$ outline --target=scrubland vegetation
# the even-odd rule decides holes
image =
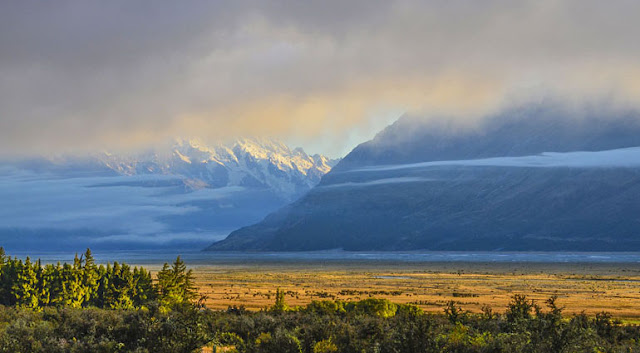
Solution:
[[[289,291],[275,289],[269,306],[257,311],[250,311],[241,306],[231,306],[223,310],[212,310],[204,307],[194,291],[192,274],[178,258],[171,267],[168,263],[157,273],[155,281],[146,269],[131,269],[126,265],[93,267],[90,252],[76,259],[73,264],[40,266],[38,262],[26,262],[4,257],[0,270],[3,304],[0,308],[0,352],[168,352],[303,352],[307,353],[418,352],[640,352],[640,326],[620,323],[608,313],[564,315],[561,301],[553,296],[544,301],[533,300],[523,295],[513,295],[505,308],[482,307],[481,312],[470,312],[454,300],[446,303],[439,313],[426,313],[419,306],[374,297],[358,300],[316,300],[304,305],[288,304]]]
[[[401,263],[370,262],[361,263],[337,262],[333,263],[227,264],[223,263],[196,267],[193,274],[200,294],[205,296],[207,308],[223,310],[232,305],[242,305],[251,310],[260,310],[273,304],[276,287],[284,290],[287,302],[291,305],[303,306],[318,300],[357,301],[373,297],[387,299],[395,303],[413,304],[430,313],[441,313],[450,300],[474,313],[481,313],[483,307],[489,306],[500,312],[504,311],[514,293],[526,293],[528,297],[542,303],[551,296],[557,296],[565,308],[563,312],[569,315],[585,313],[591,317],[605,310],[625,322],[638,322],[640,318],[640,264],[634,263],[606,264],[556,263]]]
[[[640,352],[640,327],[622,324],[603,313],[591,318],[585,315],[563,316],[562,310],[553,298],[548,300],[544,309],[522,296],[514,296],[504,314],[497,314],[487,307],[482,314],[471,314],[452,303],[440,314],[428,314],[411,305],[398,305],[383,299],[367,299],[357,302],[317,301],[303,307],[290,308],[279,295],[274,305],[267,310],[255,312],[233,307],[220,311],[200,309],[193,305],[180,305],[165,313],[154,304],[142,309],[112,310],[92,308],[48,307],[41,311],[14,307],[0,308],[0,352],[198,352],[202,350],[217,352],[271,352],[275,353],[302,352],[316,353],[341,352],[345,353],[378,352]]]

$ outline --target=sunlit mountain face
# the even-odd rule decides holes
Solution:
[[[481,123],[473,126],[457,126],[407,117],[401,119],[380,133],[372,140],[358,146],[324,177],[318,185],[296,202],[270,215],[263,221],[232,233],[228,238],[211,246],[210,250],[310,250],[333,249],[360,250],[443,250],[635,251],[640,250],[640,144],[640,114],[633,112],[588,111],[576,116],[554,106],[536,106],[513,109],[483,119]]]
[[[42,157],[0,163],[0,232],[5,248],[22,248],[46,250],[86,247],[112,249],[125,249],[178,247],[199,248],[237,228],[260,220],[267,214],[296,199],[318,183],[320,179],[337,162],[320,155],[309,156],[301,149],[291,149],[279,141],[247,137],[228,144],[209,145],[193,140],[175,140],[170,147],[125,154],[116,154],[105,152],[84,156]]]

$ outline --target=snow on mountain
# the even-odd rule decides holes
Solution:
[[[311,189],[336,162],[319,155],[308,156],[302,149],[292,149],[277,141],[264,139],[246,138],[227,144],[208,145],[198,140],[176,140],[162,148],[127,154],[104,152],[82,157],[63,156],[45,157],[16,161],[0,161],[0,243],[7,248],[17,249],[66,250],[88,247],[99,249],[141,249],[162,248],[198,249],[227,235],[230,231],[256,222]]]
[[[308,155],[302,148],[291,149],[280,141],[258,138],[241,138],[229,144],[208,145],[196,139],[176,139],[170,148],[161,148],[150,151],[127,154],[117,154],[106,152],[95,154],[85,159],[80,165],[90,166],[94,169],[98,166],[105,172],[113,172],[119,175],[130,175],[151,174],[172,175],[180,177],[188,188],[216,188],[228,186],[238,186],[270,189],[286,199],[294,199],[317,184],[322,176],[328,172],[337,162],[320,155]],[[58,167],[71,164],[69,158],[61,160],[48,160]]]

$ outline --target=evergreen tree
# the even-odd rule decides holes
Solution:
[[[12,288],[16,305],[28,308],[38,308],[39,300],[37,294],[37,280],[36,273],[28,256],[24,263],[20,260],[18,261],[16,271],[17,276]]]
[[[173,280],[171,270],[168,263],[164,263],[162,269],[158,272],[157,277],[157,286],[161,305],[165,306],[169,306],[176,300],[173,298],[175,291],[175,284]]]
[[[12,280],[9,277],[9,266],[6,264],[12,259],[6,257],[5,252],[3,247],[0,247],[0,304],[5,305],[10,305],[9,297],[11,292],[10,285]]]
[[[107,297],[109,293],[109,279],[112,274],[112,267],[108,263],[106,267],[102,265],[98,268],[99,276],[97,291],[93,303],[96,307],[103,308],[107,307],[106,303],[108,299]]]
[[[165,307],[171,307],[185,303],[188,303],[195,299],[197,295],[192,270],[187,270],[185,263],[181,259],[179,255],[170,268],[166,262],[161,271],[157,274],[158,284],[158,289],[161,305]]]
[[[46,283],[46,286],[49,297],[48,303],[49,305],[60,306],[64,305],[64,297],[63,299],[64,290],[62,274],[62,268],[60,263],[58,262],[55,266],[50,264],[45,266],[44,270],[43,277]]]
[[[178,256],[173,264],[172,269],[175,276],[178,287],[179,292],[182,298],[182,302],[190,302],[196,299],[197,295],[197,290],[195,284],[195,280],[191,269],[187,270],[186,264],[181,260],[180,256]]]
[[[85,294],[82,284],[82,279],[79,260],[76,255],[73,266],[66,263],[62,266],[62,270],[61,274],[62,280],[62,300],[63,305],[75,308],[81,307],[84,301]]]
[[[114,271],[114,283],[118,294],[115,303],[113,303],[112,308],[119,309],[132,309],[134,306],[132,297],[134,289],[133,277],[130,268],[127,264],[121,264],[119,273]]]
[[[277,312],[283,312],[287,310],[288,310],[288,306],[285,301],[285,295],[284,291],[277,287],[276,292],[276,296],[275,303],[271,310]]]
[[[36,288],[37,296],[39,300],[38,306],[43,307],[49,305],[50,299],[50,292],[48,283],[43,266],[39,258],[38,261],[34,264],[34,268],[36,272]]]
[[[95,306],[100,308],[129,309],[142,307],[155,300],[160,299],[162,305],[167,308],[186,303],[191,303],[196,296],[193,274],[179,257],[171,266],[165,264],[162,271],[158,274],[158,286],[154,285],[150,272],[141,267],[132,269],[129,265],[117,263],[97,266],[89,248],[80,256],[76,255],[72,263],[42,265],[39,259],[35,264],[28,258],[24,261],[5,256],[4,250],[0,247],[0,304],[8,306],[18,306],[27,308],[38,309],[48,306],[65,306],[76,308]]]
[[[98,268],[95,263],[91,250],[88,247],[84,255],[84,263],[82,269],[82,285],[84,293],[84,297],[83,300],[84,306],[95,305],[95,298],[97,297],[98,287],[98,283],[100,276],[98,272]]]
[[[142,307],[148,302],[156,299],[156,292],[150,272],[141,267],[139,269],[136,267],[133,272],[134,283],[135,283],[134,287],[133,302],[136,307]]]
[[[103,301],[103,308],[116,308],[120,297],[120,290],[118,280],[119,274],[121,270],[120,264],[118,262],[114,262],[113,267],[108,266],[107,277],[107,283],[104,294]]]

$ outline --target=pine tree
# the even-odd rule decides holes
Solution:
[[[134,306],[132,296],[134,287],[133,278],[129,265],[123,263],[120,268],[120,272],[115,274],[115,280],[117,288],[118,294],[116,302],[113,308],[120,309],[132,309]]]
[[[16,299],[14,293],[14,283],[17,281],[18,261],[16,258],[15,260],[9,257],[3,266],[0,281],[0,291],[2,294],[2,300],[1,304],[8,306],[16,305]]]
[[[49,294],[49,305],[61,306],[64,305],[64,288],[62,274],[62,265],[58,262],[55,266],[50,264],[50,265],[45,266],[43,277],[44,276],[46,283],[47,290]]]
[[[85,295],[83,285],[82,287],[81,266],[81,260],[76,256],[73,267],[66,263],[62,266],[62,301],[63,305],[75,308],[80,308],[83,303]]]
[[[279,312],[283,312],[287,310],[288,310],[288,306],[285,301],[285,295],[284,291],[279,288],[277,288],[276,293],[276,297],[274,306],[272,307],[272,311]]]
[[[103,308],[120,309],[132,309],[134,306],[131,296],[133,285],[133,277],[129,266],[125,264],[120,264],[115,262],[108,275],[108,281],[104,293]]]
[[[162,270],[157,274],[158,282],[155,286],[150,272],[141,267],[132,269],[129,265],[117,263],[97,266],[89,248],[80,256],[76,255],[72,263],[42,265],[40,260],[34,263],[28,258],[24,261],[5,256],[4,251],[0,246],[0,305],[17,306],[39,310],[46,306],[67,306],[75,308],[94,306],[101,308],[128,309],[142,307],[155,300],[159,300],[162,306],[168,309],[178,305],[191,303],[197,296],[193,273],[178,256],[171,266],[165,263]]]
[[[82,284],[84,292],[83,305],[86,306],[91,305],[95,305],[95,299],[97,296],[99,276],[98,269],[90,249],[88,247],[84,255],[84,263],[82,269]]]
[[[35,265],[36,277],[36,288],[37,296],[39,300],[38,307],[43,307],[49,305],[50,299],[50,293],[47,278],[46,278],[44,269],[39,258]]]
[[[27,257],[24,263],[20,260],[18,261],[17,268],[17,277],[12,289],[16,305],[27,308],[38,308],[39,300],[37,294],[37,282],[36,273],[29,257]]]
[[[134,290],[133,299],[135,307],[141,307],[150,301],[155,300],[157,296],[150,272],[141,267],[139,270],[136,266],[133,273],[134,281]]]
[[[179,255],[170,268],[166,262],[161,271],[157,274],[158,284],[158,290],[161,304],[166,307],[171,307],[185,303],[189,303],[196,298],[197,292],[194,283],[194,278],[192,270],[187,270],[185,263],[181,259]]]
[[[103,297],[103,308],[114,308],[118,300],[119,295],[119,291],[117,287],[116,280],[117,275],[120,271],[120,266],[118,262],[114,262],[112,267],[107,266],[107,279]]]
[[[98,269],[99,276],[97,292],[95,297],[93,301],[93,305],[100,308],[107,308],[107,296],[109,293],[109,279],[112,275],[112,269],[109,263],[107,266],[100,265]]]
[[[10,287],[11,280],[9,277],[9,268],[6,264],[12,260],[6,257],[4,248],[0,246],[0,304],[5,305],[9,305]]]
[[[196,299],[197,295],[197,289],[194,283],[195,281],[192,269],[187,270],[186,264],[181,260],[180,256],[178,256],[172,267],[172,269],[176,277],[176,282],[178,285],[179,292],[182,298],[182,302],[190,302]]]
[[[157,276],[158,284],[157,284],[160,301],[160,304],[165,307],[171,307],[176,301],[175,295],[176,291],[175,289],[176,285],[170,268],[168,264],[169,263],[165,263],[162,269],[158,272]]]

